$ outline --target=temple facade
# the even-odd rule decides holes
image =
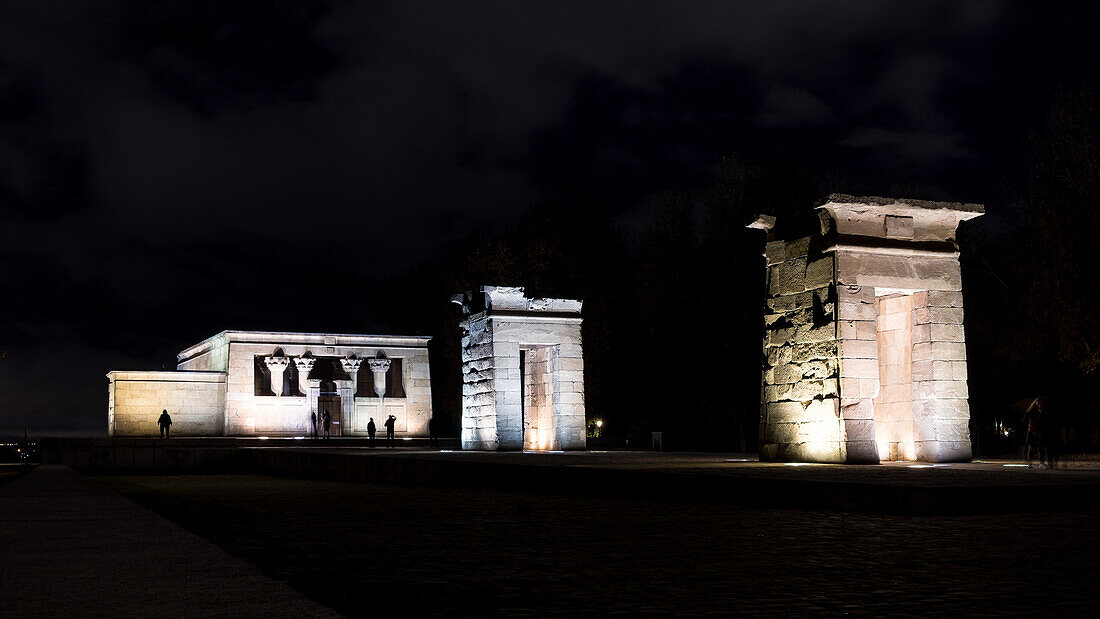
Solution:
[[[967,461],[971,456],[962,284],[956,230],[960,222],[982,215],[982,205],[832,194],[818,209],[816,217],[780,221],[763,215],[751,226],[769,231],[766,249],[767,279],[760,445],[760,460],[853,463],[908,460],[932,462]]]
[[[160,432],[156,421],[163,409],[173,417],[172,434],[183,436],[309,436],[312,432],[312,417],[328,412],[331,419],[330,432],[333,436],[366,436],[368,422],[373,417],[381,437],[386,433],[382,423],[392,414],[395,418],[395,434],[399,437],[427,436],[432,407],[427,337],[240,331],[224,331],[179,353],[177,371],[113,371],[108,373],[108,436],[156,436]]]

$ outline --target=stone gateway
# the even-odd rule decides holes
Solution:
[[[397,437],[426,437],[432,410],[427,337],[238,331],[224,331],[179,353],[177,371],[113,371],[108,374],[108,436],[157,436],[157,419],[162,409],[170,411],[173,436],[309,436],[327,411],[333,436],[366,436],[370,417],[380,424],[392,415],[396,418],[395,427]]]
[[[461,424],[461,447],[468,450],[577,450],[586,448],[582,342],[581,337],[581,301],[562,299],[537,299],[525,297],[524,288],[484,286],[478,291],[455,296],[453,301],[462,306],[464,318],[461,323],[463,388]]]
[[[751,227],[769,230],[766,248],[767,281],[761,413],[760,460],[853,463],[907,460],[934,462],[971,460],[961,273],[955,236],[959,223],[985,213],[982,205],[839,195],[834,193],[818,209],[817,219],[787,222],[763,215]]]

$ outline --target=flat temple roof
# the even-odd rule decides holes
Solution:
[[[322,346],[345,346],[350,347],[363,346],[425,347],[432,338],[428,336],[404,336],[357,334],[255,331],[225,330],[206,339],[180,352],[177,356],[178,361],[189,359],[212,349],[216,341],[223,340],[227,343],[232,342],[269,343],[280,344],[314,344]]]

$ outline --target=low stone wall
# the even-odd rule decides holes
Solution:
[[[172,418],[171,432],[191,436],[217,436],[223,433],[226,386],[226,374],[222,372],[192,371],[114,371],[109,373],[108,401],[108,436],[159,436],[158,420],[163,410],[167,410]]]

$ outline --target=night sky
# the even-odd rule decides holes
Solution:
[[[444,257],[473,232],[494,233],[539,204],[577,200],[599,205],[625,229],[652,196],[668,188],[692,188],[720,156],[733,152],[750,161],[798,164],[822,184],[856,193],[986,202],[991,226],[1013,227],[1012,212],[996,203],[1059,89],[1095,82],[1096,16],[1091,4],[984,2],[663,2],[289,2],[222,0],[186,2],[65,2],[0,0],[0,414],[0,435],[105,433],[107,370],[174,368],[175,352],[224,329],[387,332],[379,284]]]

